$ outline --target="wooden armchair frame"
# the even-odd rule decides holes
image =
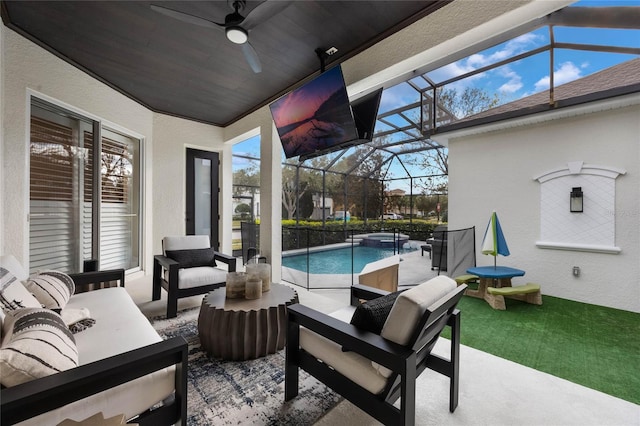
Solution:
[[[285,368],[285,400],[290,400],[298,395],[299,368],[303,369],[381,422],[388,425],[415,425],[416,379],[427,367],[450,378],[449,408],[452,413],[458,404],[460,328],[460,312],[455,308],[467,285],[462,285],[453,291],[448,299],[442,300],[425,312],[409,343],[405,346],[387,340],[378,335],[361,330],[349,324],[299,304],[288,306],[288,329]],[[345,377],[300,347],[300,325],[345,347],[393,371],[382,394],[375,395]],[[451,347],[449,360],[430,353],[445,326],[451,326]],[[351,291],[351,305],[377,297],[387,292],[354,284]],[[400,396],[401,400],[400,410],[393,405]]]
[[[167,313],[167,318],[172,318],[177,316],[177,305],[178,299],[201,294],[205,294],[217,288],[225,286],[225,282],[181,289],[179,285],[178,270],[179,272],[179,263],[163,255],[154,255],[153,279],[152,300],[159,300],[161,296],[161,289],[164,288],[168,292]],[[236,258],[232,256],[216,252],[214,258],[215,261],[219,261],[228,265],[228,271],[232,272],[236,271]],[[168,281],[164,279],[163,268],[168,270]]]

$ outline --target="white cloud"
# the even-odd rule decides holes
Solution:
[[[531,49],[544,42],[544,37],[532,33],[528,33],[515,38],[507,42],[499,49],[487,55],[480,53],[473,54],[462,60],[449,64],[428,74],[434,81],[439,82],[452,78],[503,60]],[[499,89],[511,93],[518,90],[522,87],[522,78],[509,69],[510,75],[503,75],[510,80]],[[467,78],[452,85],[449,87],[461,92],[468,86],[487,76],[487,73],[482,73]]]
[[[502,48],[488,55],[477,53],[470,56],[466,59],[466,67],[470,67],[471,69],[475,69],[495,63],[511,57],[529,50],[537,45],[539,40],[544,41],[541,36],[532,33],[528,33],[515,38],[505,43]]]
[[[433,79],[436,82],[440,82],[463,74],[474,70],[479,67],[471,65],[468,60],[462,60],[452,63],[448,64],[432,72],[428,73],[429,77]]]
[[[499,74],[509,80],[498,88],[499,92],[508,93],[513,93],[519,90],[523,87],[522,78],[519,74],[507,66],[505,66],[499,70]]]
[[[499,91],[505,93],[513,93],[519,90],[523,87],[523,85],[520,78],[516,80],[514,79],[507,82],[500,86]]]
[[[381,100],[380,111],[387,111],[419,101],[418,92],[406,83],[403,83],[383,91],[383,94]]]
[[[568,61],[561,64],[559,68],[554,72],[554,85],[557,86],[578,79],[582,76],[582,72],[580,68],[579,68],[571,62]],[[539,80],[535,84],[535,92],[540,91],[548,89],[550,86],[550,76],[548,75]]]

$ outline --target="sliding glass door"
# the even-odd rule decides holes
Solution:
[[[84,262],[91,259],[98,260],[100,269],[123,268],[129,270],[139,267],[140,251],[140,140],[103,128],[95,121],[34,98],[31,105],[30,154],[30,212],[29,216],[30,248],[29,268],[31,272],[44,269],[55,269],[71,273],[82,271]],[[93,152],[100,152],[97,167]]]

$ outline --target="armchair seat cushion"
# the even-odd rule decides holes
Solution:
[[[183,289],[199,287],[205,285],[224,283],[226,282],[227,271],[216,267],[206,267],[183,268],[178,270],[178,288]],[[165,274],[165,278],[168,282],[168,271]]]
[[[384,389],[387,383],[387,379],[381,375],[374,369],[370,360],[359,354],[354,352],[342,352],[342,346],[303,327],[300,327],[300,347],[344,376],[373,394],[380,394]]]

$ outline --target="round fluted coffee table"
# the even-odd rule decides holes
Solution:
[[[276,283],[272,283],[269,291],[262,293],[261,299],[227,299],[225,287],[218,288],[207,294],[203,299],[198,320],[198,331],[202,349],[213,357],[228,360],[244,360],[258,358],[275,352],[284,348],[287,330],[287,317],[286,306],[298,302],[298,296],[295,290],[290,287]]]

